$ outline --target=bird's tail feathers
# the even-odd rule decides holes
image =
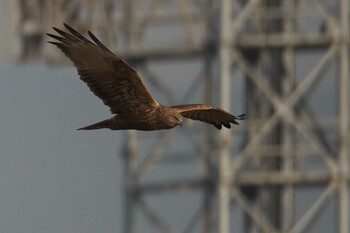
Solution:
[[[110,119],[106,119],[108,120],[104,120],[88,126],[77,129],[78,130],[94,130],[98,129],[107,128],[112,129],[112,120]]]

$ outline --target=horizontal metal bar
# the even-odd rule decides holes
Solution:
[[[235,175],[235,180],[233,181],[233,185],[243,186],[252,185],[260,186],[265,185],[283,185],[288,184],[301,185],[322,185],[326,184],[330,182],[337,182],[341,180],[345,180],[350,182],[350,174],[346,174],[344,175],[338,174],[334,176],[329,172],[323,171],[310,171],[306,172],[298,171],[291,172],[288,174],[281,170],[282,171],[276,171],[256,172],[252,171],[246,172],[242,172]]]
[[[260,48],[265,47],[263,48],[270,47],[284,47],[288,46],[295,47],[309,48],[316,47],[316,48],[320,47],[320,48],[328,46],[332,44],[336,44],[338,43],[336,38],[328,34],[322,35],[314,33],[315,34],[302,35],[304,34],[272,34],[250,33],[240,35],[235,41],[234,46],[240,48],[247,48],[251,47]],[[350,44],[350,39],[347,39],[346,42]]]
[[[232,46],[232,48],[254,48],[258,49],[260,48],[293,46],[292,47],[300,48],[299,47],[314,49],[319,49],[326,48],[337,41],[335,41],[330,37],[320,37],[319,35],[307,36],[288,36],[281,34],[275,35],[271,34],[267,35],[255,34],[249,35],[241,35]],[[146,49],[140,48],[130,51],[121,51],[117,52],[118,56],[119,56],[126,60],[160,60],[195,59],[202,58],[203,54],[205,50],[205,46],[199,45],[201,46],[189,46],[166,48],[155,47]],[[64,56],[54,56],[48,52],[47,56],[48,64],[53,65],[69,64],[67,60]],[[350,39],[346,42],[350,43]]]

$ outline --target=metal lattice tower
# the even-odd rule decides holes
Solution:
[[[337,214],[332,232],[349,233],[350,206],[349,199],[349,141],[349,17],[350,5],[349,0],[324,1],[320,0],[157,0],[110,0],[98,1],[58,0],[54,1],[22,0],[16,7],[21,16],[18,20],[19,30],[21,37],[19,55],[25,61],[42,55],[50,62],[60,61],[49,48],[43,47],[44,34],[52,26],[67,22],[83,31],[89,29],[97,31],[107,45],[138,68],[153,91],[166,100],[168,104],[198,101],[217,104],[232,113],[232,99],[245,99],[247,120],[244,126],[218,132],[209,127],[194,123],[181,129],[147,134],[132,132],[127,133],[124,153],[125,173],[125,216],[123,233],[146,232],[138,226],[151,225],[151,232],[214,232],[224,233],[233,232],[295,233],[312,231],[313,225],[332,202]],[[173,95],[168,85],[152,71],[152,62],[157,61],[168,64],[175,63],[183,60],[199,63],[199,75],[188,82],[182,96]],[[182,222],[167,215],[171,208],[188,204],[184,193],[193,195],[197,201],[196,208],[185,209],[186,218]],[[335,96],[334,106],[326,106],[327,101],[322,101],[323,94],[318,91],[321,82],[327,82]],[[244,77],[243,96],[238,96],[232,92],[232,83],[239,77]],[[301,192],[312,189],[317,191],[315,195],[307,196],[310,200],[306,208],[299,207],[306,203]],[[323,108],[332,109],[323,118]],[[154,38],[158,30],[162,30],[161,36]],[[166,201],[160,201],[166,195]]]

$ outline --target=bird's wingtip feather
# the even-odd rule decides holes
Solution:
[[[246,116],[246,114],[240,114],[242,115],[238,115],[237,118],[239,120],[244,120]]]
[[[75,31],[71,26],[66,23],[63,23],[64,27],[70,31],[73,31],[71,30]]]
[[[57,45],[61,45],[61,43],[52,41],[47,41],[47,43],[49,43],[59,46]]]

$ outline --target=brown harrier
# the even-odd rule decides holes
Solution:
[[[154,130],[169,129],[182,124],[182,116],[195,120],[203,121],[213,125],[220,130],[223,125],[228,128],[232,127],[229,123],[238,124],[236,120],[240,120],[244,119],[244,114],[236,117],[228,113],[223,110],[209,105],[197,104],[173,106],[167,107],[156,102],[146,88],[138,72],[131,66],[114,54],[107,48],[89,31],[88,33],[93,42],[83,36],[67,24],[63,24],[70,33],[68,33],[54,27],[52,28],[60,35],[46,34],[60,42],[48,42],[57,46],[76,66],[81,79],[89,86],[90,90],[104,102],[110,109],[111,113],[116,115],[111,118],[80,129],[78,130],[88,130],[106,128],[113,130],[133,129],[140,130]]]

